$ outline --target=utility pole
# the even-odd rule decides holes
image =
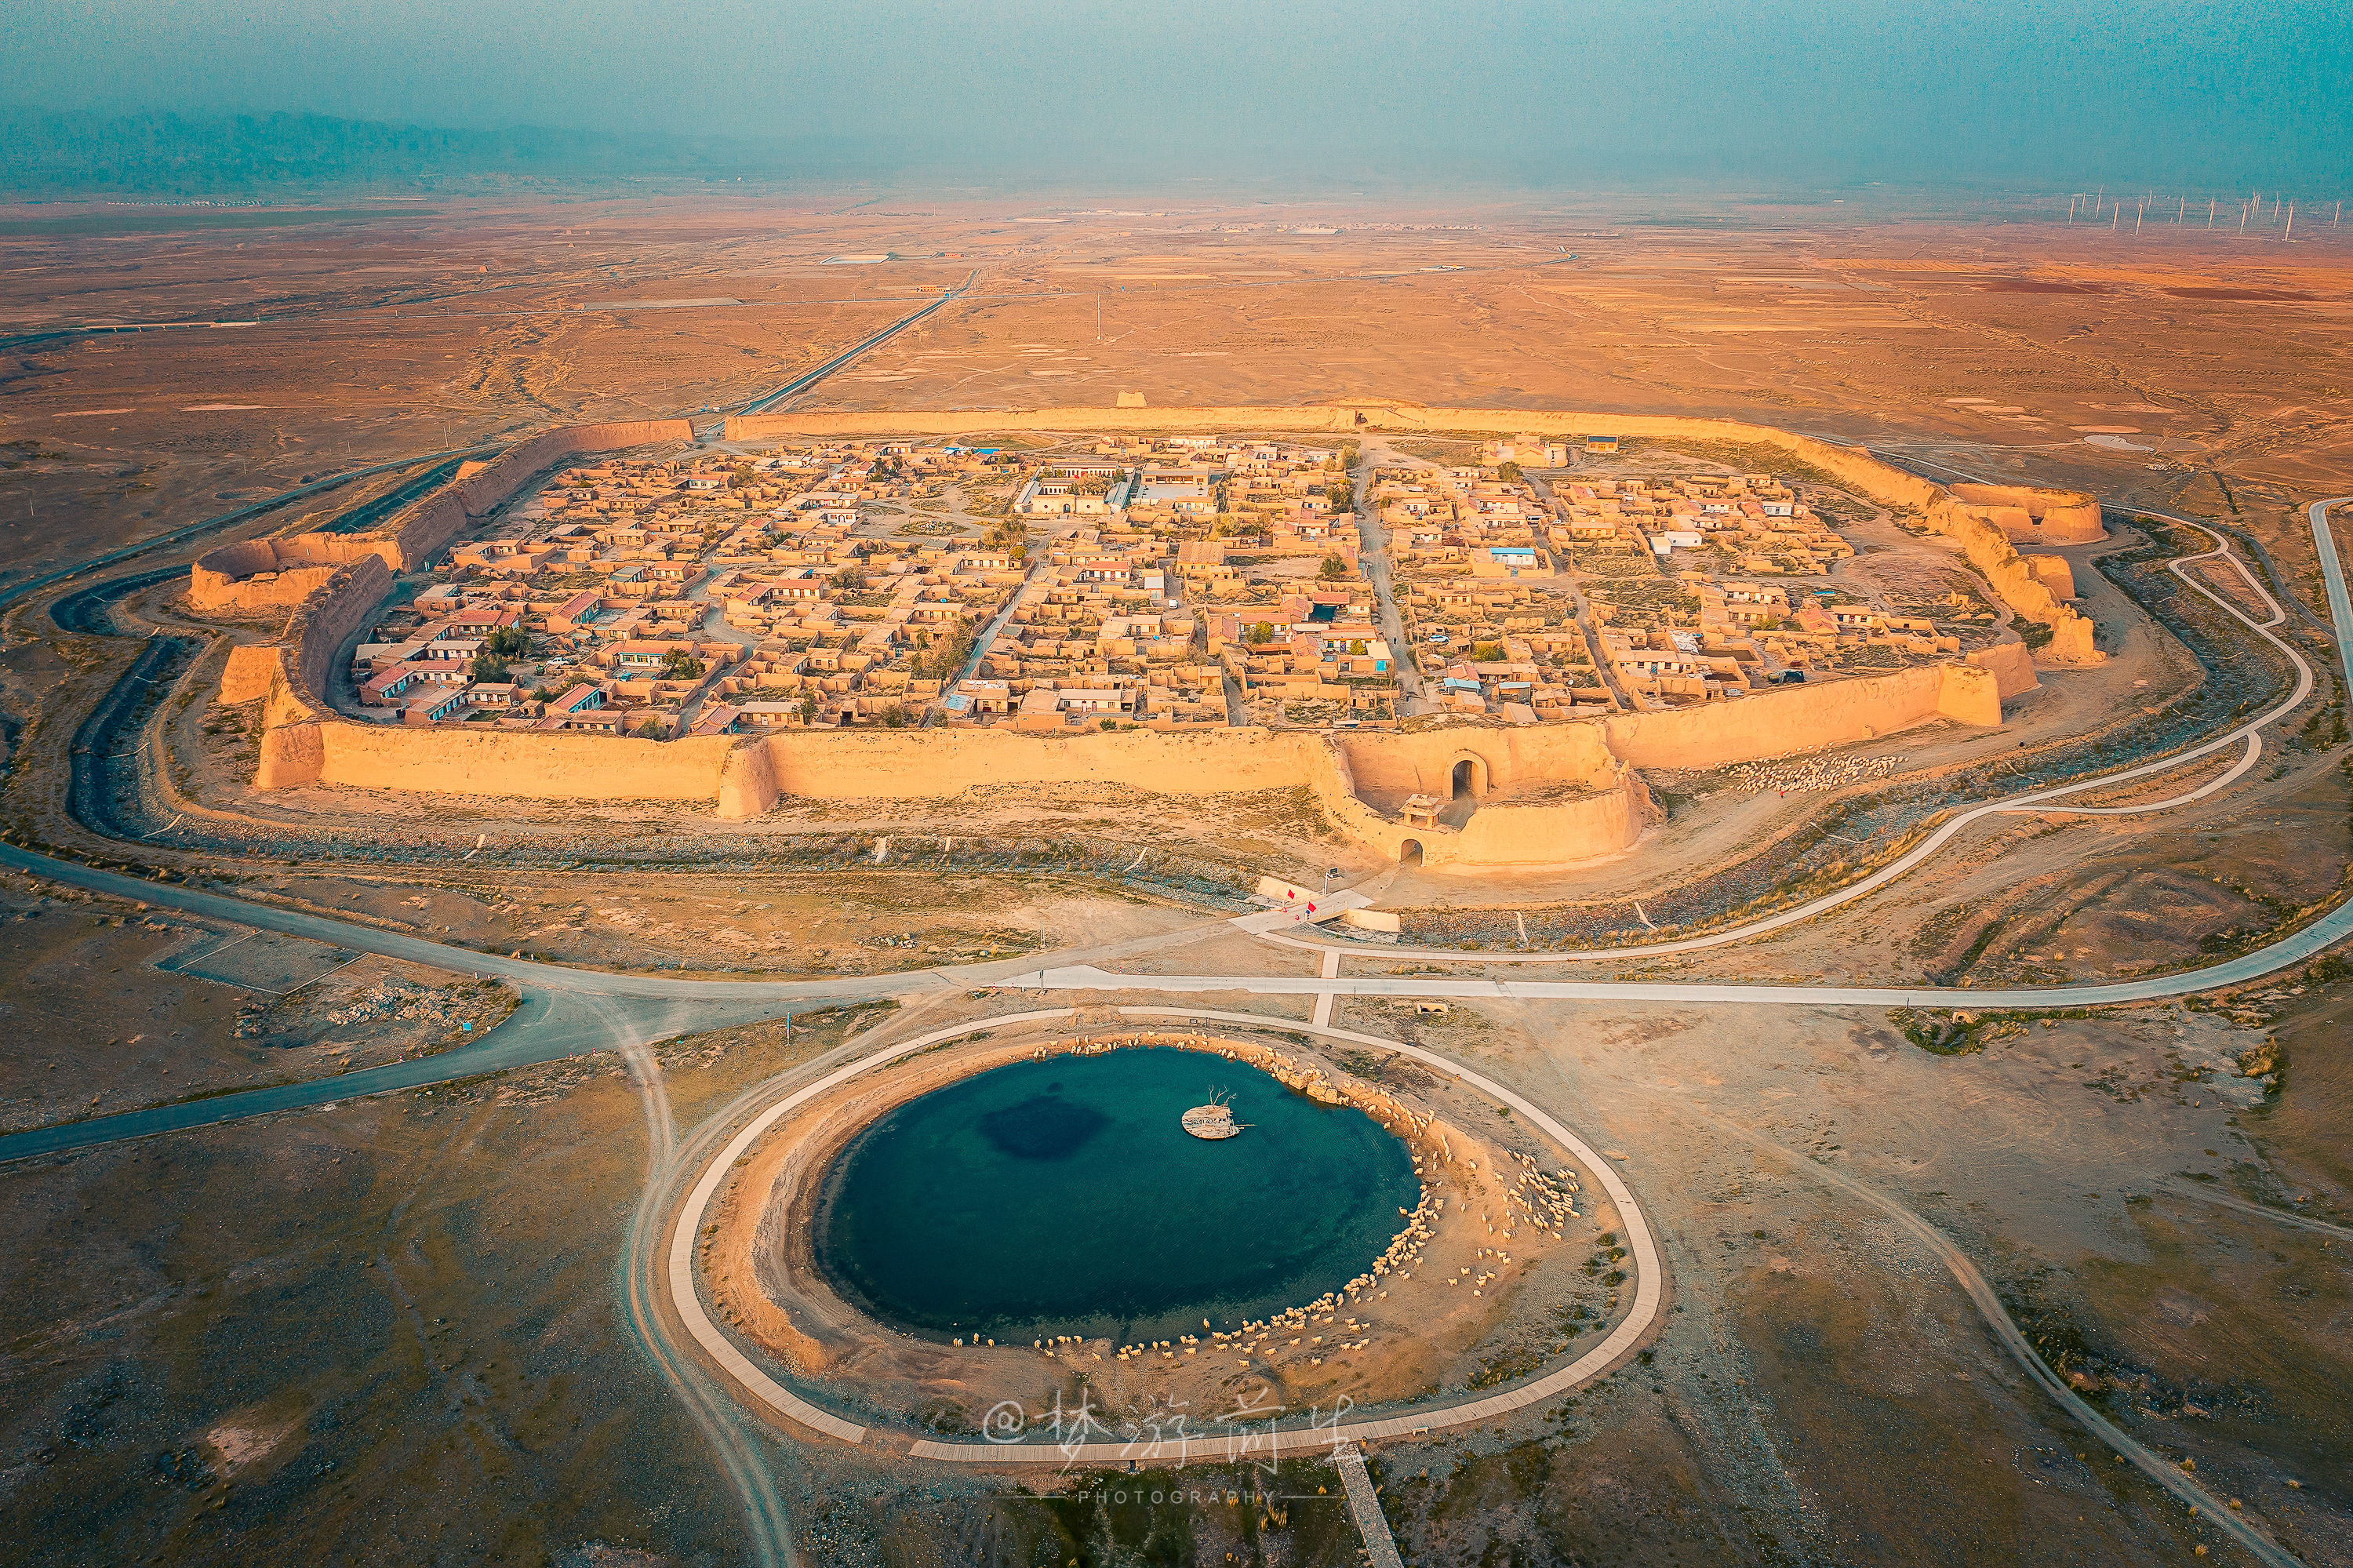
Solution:
[[[2283,237],[2284,242],[2292,237],[2293,226],[2295,215],[2295,204],[2289,203],[2286,228]]]
[[[2146,199],[2137,209],[2136,232],[2137,237],[2140,234],[2143,221],[2145,216]]]
[[[2210,210],[2208,222],[2206,227],[2210,231],[2213,227],[2217,210],[2217,201],[2213,198],[2210,198]]]

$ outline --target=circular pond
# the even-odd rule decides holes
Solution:
[[[816,1261],[837,1289],[875,1317],[931,1334],[1024,1340],[1040,1334],[1072,1333],[1131,1340],[1197,1331],[1205,1317],[1222,1328],[1316,1298],[1360,1274],[1384,1249],[1420,1192],[1406,1147],[1358,1109],[1316,1104],[1247,1064],[1177,1048],[1143,1048],[1019,1063],[979,1074],[899,1106],[861,1132],[833,1163],[822,1190],[814,1234]],[[1242,1133],[1214,1142],[1187,1135],[1179,1119],[1214,1090],[1229,1099]]]

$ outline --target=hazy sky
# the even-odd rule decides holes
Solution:
[[[917,167],[1004,184],[1033,175],[1143,170],[1300,180],[1474,175],[1517,181],[1950,179],[2026,182],[2045,189],[2135,181],[2178,188],[2301,187],[2316,199],[2353,180],[2353,30],[2344,0],[2159,5],[2149,0],[1928,0],[1905,5],[1816,0],[1512,3],[1508,0],[14,0],[0,102],[18,108],[312,111],[355,118],[471,127],[532,125],[763,138],[842,137]]]

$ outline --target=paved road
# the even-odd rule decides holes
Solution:
[[[740,411],[748,415],[763,412],[778,402],[804,392],[884,343],[943,308],[945,304],[967,292],[976,276],[976,268],[959,285],[894,323],[865,338],[848,350],[774,391],[741,404]]]
[[[2353,701],[2353,599],[2349,599],[2341,560],[2334,542],[2327,514],[2332,507],[2353,504],[2353,496],[2342,496],[2312,503],[2307,514],[2323,577],[2331,620],[2337,630],[2336,640],[2346,683],[2344,690],[2348,701]]]
[[[513,1014],[474,1044],[420,1058],[319,1078],[210,1096],[0,1136],[0,1163],[290,1111],[321,1107],[378,1094],[416,1088],[617,1048],[628,1038],[660,1039],[774,1017],[781,1009],[774,1001],[683,1001],[604,995],[580,991],[526,988]],[[863,996],[848,991],[818,1005],[836,1005],[880,998],[882,988],[871,986]]]
[[[354,480],[447,457],[468,457],[501,450],[496,444],[425,453],[343,471],[311,481],[234,510],[149,537],[0,588],[0,610],[30,594],[113,564],[171,546],[283,507],[291,502],[335,488]]]
[[[997,613],[988,621],[975,638],[970,653],[964,666],[943,683],[943,698],[954,693],[962,681],[976,677],[983,661],[987,658],[997,638],[1035,588],[1045,579],[1050,571],[1050,551],[1041,551],[1039,556]]]
[[[1018,961],[807,981],[723,981],[608,973],[498,956],[214,892],[148,881],[0,844],[0,863],[91,890],[503,981],[521,987],[526,1000],[513,1020],[476,1044],[440,1055],[310,1083],[252,1090],[0,1138],[0,1160],[162,1132],[524,1065],[596,1047],[612,1021],[577,1000],[627,1001],[638,1010],[666,1003],[672,1033],[771,1014],[792,1006],[833,1004],[959,987],[1314,995],[1418,996],[1441,998],[1891,1006],[1948,1005],[2036,1009],[2135,1002],[2242,983],[2303,961],[2353,931],[2353,906],[2340,907],[2302,931],[2256,952],[2194,971],[2104,984],[2003,990],[1354,978],[1118,974],[1082,963],[1019,970]],[[2291,659],[2299,674],[2295,694],[2260,718],[2198,748],[2124,773],[1990,803],[1957,817],[1913,852],[1855,886],[1780,915],[1711,937],[1603,951],[1544,955],[1422,953],[1424,959],[1484,963],[1637,958],[1735,942],[1812,917],[1884,885],[1935,852],[1969,822],[1989,813],[2042,809],[2083,789],[2111,786],[2244,741],[2248,750],[2234,768],[2200,789],[2145,810],[2197,800],[2245,771],[2260,753],[2260,731],[2310,693],[2314,674],[2296,651],[2270,633],[2284,613],[2218,535],[2215,549],[2172,564],[2174,570]],[[2231,559],[2273,613],[2259,624],[2191,579],[2183,567],[2214,558]],[[2310,511],[2333,615],[2341,627],[2353,621],[2326,513],[2340,497]],[[1148,938],[1065,957],[1110,957],[1165,948],[1185,937]],[[168,543],[169,535],[99,558],[92,566]],[[313,490],[400,463],[318,481]],[[0,594],[0,603],[39,586],[29,582]],[[1277,932],[1262,931],[1265,939],[1314,947]],[[2339,642],[2353,691],[2353,650]],[[198,525],[218,525],[276,502]]]
[[[1026,960],[794,981],[700,980],[580,969],[496,955],[212,891],[152,881],[0,844],[0,865],[97,893],[512,984],[523,998],[515,1014],[475,1044],[425,1058],[306,1082],[239,1091],[0,1136],[0,1162],[310,1107],[542,1063],[592,1050],[609,1049],[617,1036],[658,1039],[772,1018],[784,1012],[994,986]],[[1078,952],[1124,957],[1177,946],[1229,929],[1215,920],[1168,933],[1126,939]]]
[[[1436,999],[2053,1010],[2160,1000],[2250,981],[2302,963],[2353,932],[2353,904],[2340,906],[2301,930],[2254,952],[2193,970],[2121,981],[2038,988],[1862,987],[1817,985],[1448,980],[1428,978],[1123,973],[1080,962],[1023,970],[1021,960],[805,981],[730,981],[610,973],[481,953],[352,922],[92,868],[0,843],[0,864],[89,889],[332,944],[507,981],[523,991],[528,1010],[473,1047],[364,1073],[236,1094],[0,1137],[0,1161],[328,1102],[544,1061],[594,1047],[585,1022],[553,1001],[555,995],[667,1005],[664,1027],[674,1033],[749,1021],[799,1005],[827,1005],[960,988],[1267,995],[1420,997]],[[1229,928],[1218,922],[1097,948],[1091,956],[1107,958],[1159,950]]]
[[[1128,974],[1080,964],[1028,971],[995,982],[1012,991],[1130,991],[1317,997],[1323,995],[1445,999],[1593,1001],[2042,1010],[2116,1005],[2178,997],[2243,984],[2304,962],[2353,933],[2353,904],[2348,902],[2288,937],[2251,953],[2199,969],[2127,980],[2030,988],[1907,987],[1621,981],[1563,981],[1375,977]],[[1387,961],[1397,949],[1382,948],[1367,955]]]
[[[1557,982],[1377,978],[1114,974],[1085,963],[1018,971],[1009,963],[810,981],[719,981],[613,974],[491,955],[200,889],[150,882],[0,845],[0,864],[101,892],[512,982],[524,992],[516,1015],[478,1044],[439,1055],[304,1084],[277,1086],[0,1138],[1,1160],[427,1085],[594,1050],[621,1049],[638,1072],[648,1040],[771,1015],[784,1008],[980,987],[1317,996],[1320,1017],[1338,994],[1659,1002],[2053,1008],[2147,1001],[2247,981],[2301,962],[2353,931],[2353,906],[2257,952],[2188,973],[2105,984],[2007,990]],[[1311,1024],[1315,1032],[1411,1054],[1504,1101],[1577,1150],[1619,1203],[1640,1255],[1636,1313],[1596,1351],[1532,1384],[1448,1411],[1418,1413],[1409,1420],[1273,1433],[1256,1451],[1319,1449],[1329,1444],[1474,1422],[1550,1397],[1628,1354],[1657,1310],[1661,1276],[1654,1242],[1615,1172],[1535,1106],[1429,1052]],[[2138,770],[1989,804],[1947,827],[1993,810],[2041,810],[2079,789],[2110,785],[2244,741],[2247,753],[2222,779],[2168,804],[2197,799],[2244,771],[2260,754],[2260,731],[2310,694],[2311,668],[2267,630],[2283,620],[2278,605],[2248,573],[2274,616],[2260,625],[2209,594],[2289,657],[2300,673],[2295,698],[2206,747]],[[409,459],[343,473],[0,591],[0,606],[57,582],[232,523],[350,480],[421,461]],[[2353,651],[2341,634],[2353,616],[2326,515],[2341,499],[2315,503],[2310,514],[2349,690],[2353,690]],[[1226,1457],[1208,1444],[1172,1453],[1166,1443],[1084,1446],[1080,1462]],[[648,1192],[675,1170],[666,1101],[658,1105],[658,1075],[641,1073],[655,1132]],[[753,407],[761,407],[805,387],[944,305],[960,288]],[[924,1457],[1001,1464],[1010,1457],[1000,1446],[920,1443]],[[675,1229],[668,1285],[682,1318],[693,1298],[691,1271],[681,1293],[677,1246],[691,1251],[691,1223]],[[964,1025],[860,1058],[841,1072],[860,1072],[976,1026]],[[1223,928],[1221,924],[1105,948],[1099,956],[1147,951]],[[2217,1512],[2215,1520],[2269,1563],[2290,1562],[2241,1522]],[[1973,1298],[1989,1293],[1968,1261],[1926,1227]],[[1123,1012],[1264,1022],[1258,1015],[1137,1007]],[[1822,912],[1826,902],[1713,939],[1736,940]],[[2043,1370],[2036,1378],[2087,1425],[2099,1419]],[[1703,941],[1563,957],[1628,958],[1714,943]],[[2151,1473],[2179,1494],[2211,1500],[2160,1464]],[[2230,555],[2219,536],[2217,549],[2172,567]],[[1892,878],[1882,878],[1831,902],[1862,895]],[[1473,955],[1459,961],[1494,962],[1505,955]],[[2012,1343],[2032,1372],[2042,1363]],[[2117,1433],[2118,1452],[2138,1448]]]
[[[982,1466],[1236,1463],[1294,1454],[1336,1453],[1350,1445],[1484,1425],[1588,1383],[1623,1363],[1650,1334],[1664,1305],[1662,1262],[1654,1234],[1634,1194],[1615,1167],[1546,1112],[1503,1085],[1432,1051],[1381,1037],[1247,1012],[1128,1006],[1120,1014],[1135,1021],[1209,1022],[1279,1027],[1408,1056],[1513,1109],[1585,1170],[1618,1212],[1618,1225],[1632,1262],[1637,1289],[1627,1315],[1594,1349],[1522,1384],[1460,1403],[1412,1408],[1402,1415],[1343,1424],[1317,1421],[1316,1414],[1207,1434],[1141,1436],[1125,1442],[1087,1442],[1084,1434],[1044,1441],[1018,1431],[983,1441],[914,1440],[904,1451],[915,1458]],[[802,1428],[852,1445],[869,1445],[881,1434],[809,1402],[771,1376],[710,1318],[695,1286],[694,1245],[721,1185],[734,1166],[771,1128],[809,1100],[850,1079],[949,1042],[986,1031],[1000,1034],[1031,1024],[1066,1024],[1073,1012],[1055,1008],[965,1021],[863,1053],[765,1105],[707,1160],[670,1229],[665,1265],[666,1305],[707,1357],[755,1405]]]

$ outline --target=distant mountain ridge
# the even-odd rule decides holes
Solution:
[[[628,135],[536,127],[480,130],[403,125],[303,113],[201,116],[160,112],[117,115],[16,112],[0,116],[0,193],[18,196],[99,194],[193,196],[373,186],[421,187],[486,181],[668,177],[702,180],[873,172],[889,164],[873,143],[835,139],[787,143],[652,134]]]

